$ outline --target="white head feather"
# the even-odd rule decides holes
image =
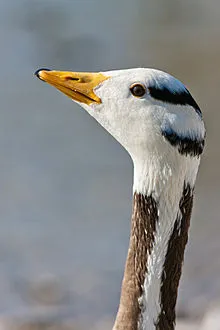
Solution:
[[[188,175],[189,182],[193,187],[199,162],[198,157],[193,157],[182,155],[178,152],[177,148],[171,145],[164,137],[162,133],[164,130],[168,131],[173,130],[178,136],[200,141],[204,139],[205,133],[204,123],[199,112],[190,105],[174,104],[156,99],[152,97],[148,89],[153,86],[159,89],[166,88],[172,93],[188,92],[185,86],[178,80],[166,73],[158,70],[138,68],[134,69],[103,72],[104,76],[111,77],[102,83],[93,91],[103,100],[101,104],[92,103],[91,105],[81,104],[88,112],[92,116],[127,150],[134,162],[135,171],[134,176],[134,190],[140,192],[149,194],[156,190],[152,187],[159,182],[159,177],[163,176],[162,182],[178,171],[177,176],[179,176],[179,170],[188,169],[191,167],[192,173],[182,173],[184,177]],[[142,84],[146,89],[146,93],[140,98],[132,95],[130,88],[134,84]],[[149,176],[149,182],[143,182],[143,176]],[[188,165],[195,162],[195,166]]]

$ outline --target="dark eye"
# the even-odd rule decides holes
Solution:
[[[130,89],[131,93],[136,97],[140,97],[144,96],[145,92],[146,94],[146,90],[145,86],[144,86],[141,84],[135,84],[131,86]]]

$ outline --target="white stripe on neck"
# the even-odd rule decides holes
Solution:
[[[173,159],[161,159],[158,157],[150,157],[141,162],[134,161],[134,185],[133,189],[138,193],[142,193],[143,195],[152,196],[158,204],[158,220],[155,233],[154,244],[151,252],[147,259],[147,272],[143,288],[143,293],[139,301],[141,309],[141,313],[139,325],[139,330],[153,330],[161,309],[160,304],[160,299],[161,277],[162,273],[169,241],[177,215],[181,218],[179,207],[179,203],[183,192],[184,183],[189,184],[192,188],[194,186],[200,160],[196,157],[182,156],[177,151],[173,153]]]

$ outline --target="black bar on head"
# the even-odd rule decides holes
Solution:
[[[188,105],[192,106],[199,115],[202,116],[201,111],[198,105],[191,95],[189,91],[187,89],[180,91],[172,91],[165,87],[161,88],[154,87],[149,86],[148,89],[150,93],[150,94],[154,99],[173,104],[178,105]]]

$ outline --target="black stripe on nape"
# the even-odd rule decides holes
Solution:
[[[180,154],[183,155],[197,156],[198,157],[202,154],[204,147],[205,142],[204,139],[200,140],[194,140],[188,137],[184,137],[178,136],[175,132],[171,131],[162,131],[162,135],[167,139],[172,146],[177,147]]]
[[[164,264],[161,279],[160,298],[160,302],[161,310],[155,325],[155,329],[160,330],[174,330],[175,326],[175,317],[176,319],[175,309],[177,298],[179,282],[181,275],[184,256],[185,247],[187,243],[188,239],[188,231],[190,223],[190,220],[193,203],[193,190],[188,184],[184,184],[182,196],[180,201],[179,206],[181,217],[177,217],[175,221],[173,229],[169,240]]]
[[[151,96],[152,97],[157,100],[159,100],[168,103],[179,105],[188,105],[192,106],[199,115],[202,118],[202,114],[200,109],[198,105],[187,89],[179,91],[172,91],[165,87],[161,88],[154,87],[152,86],[153,87],[148,87],[149,92]]]

